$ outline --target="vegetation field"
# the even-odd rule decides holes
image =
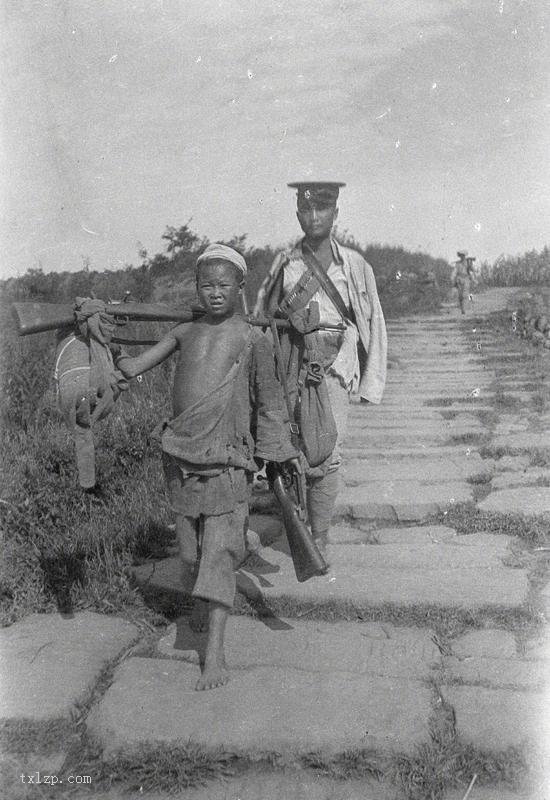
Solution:
[[[503,287],[539,285],[550,287],[550,247],[544,247],[541,251],[533,250],[519,256],[500,256],[492,265],[485,261],[481,264],[479,275],[480,282],[487,286],[498,286]]]

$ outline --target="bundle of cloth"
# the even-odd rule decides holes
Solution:
[[[61,334],[58,342],[54,375],[57,391],[57,402],[66,423],[73,435],[79,482],[84,489],[92,489],[96,484],[95,455],[93,425],[110,413],[120,393],[128,388],[128,383],[114,365],[110,344],[115,330],[115,320],[106,313],[105,303],[101,300],[77,297],[74,310],[75,326],[70,333],[65,332]]]

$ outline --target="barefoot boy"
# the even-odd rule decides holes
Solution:
[[[157,365],[174,352],[179,352],[173,387],[173,419],[166,424],[162,438],[164,465],[171,502],[177,516],[177,528],[185,579],[196,599],[193,624],[196,630],[202,628],[203,601],[207,601],[208,637],[205,660],[196,690],[210,689],[228,682],[228,675],[224,657],[224,630],[228,614],[233,604],[236,587],[235,570],[245,556],[245,535],[248,519],[248,490],[253,473],[258,468],[255,460],[283,462],[290,459],[297,466],[297,454],[290,441],[290,431],[281,389],[275,374],[274,360],[269,338],[236,314],[246,272],[246,263],[240,254],[225,245],[213,244],[198,258],[196,279],[199,298],[206,311],[204,318],[176,326],[156,345],[136,358],[121,356],[116,364],[126,377],[133,377]]]

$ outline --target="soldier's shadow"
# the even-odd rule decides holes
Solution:
[[[261,552],[256,551],[247,558],[237,573],[237,590],[239,594],[244,596],[257,615],[259,621],[273,630],[293,630],[292,626],[279,618],[269,606],[261,589],[273,587],[268,576],[279,573],[281,569],[279,565],[272,563],[264,556],[268,555],[268,551],[264,545]],[[269,548],[276,550],[283,550],[285,537],[279,537],[269,543]]]
[[[273,585],[261,575],[250,570],[255,576],[260,586],[241,568],[237,574],[237,589],[240,594],[244,596],[257,615],[258,622],[273,630],[293,630],[292,626],[277,616],[269,606],[261,590],[261,587],[265,588]],[[272,572],[278,572],[280,567],[276,566],[272,569]]]

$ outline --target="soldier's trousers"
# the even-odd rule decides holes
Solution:
[[[462,314],[465,314],[465,302],[469,296],[470,290],[470,286],[469,281],[457,281],[456,285],[458,292],[458,296],[459,306]]]
[[[350,393],[334,375],[327,374],[325,378],[337,432],[337,439],[327,474],[322,477],[308,479],[308,512],[313,535],[317,538],[326,537],[330,527],[338,494],[340,482],[339,469],[342,460],[341,449],[347,430],[350,402]]]

